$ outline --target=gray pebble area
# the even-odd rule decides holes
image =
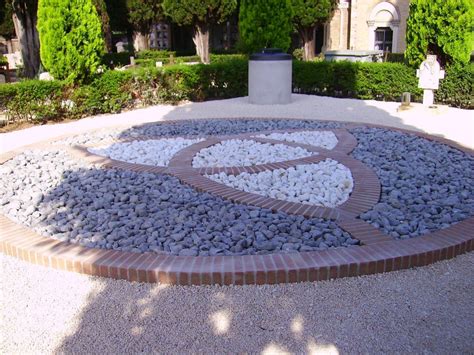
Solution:
[[[380,202],[370,210],[359,217],[396,239],[407,239],[445,228],[474,215],[474,157],[449,146],[409,134],[376,128],[358,128],[350,131],[358,140],[358,146],[352,153],[353,157],[363,162],[373,169],[378,176],[382,186]]]
[[[164,175],[85,167],[74,161],[62,152],[31,151],[18,156],[1,166],[0,177],[4,183],[0,187],[0,212],[21,224],[31,227],[42,235],[90,247],[139,252],[149,251],[170,253],[174,255],[236,255],[323,250],[335,247],[354,245],[360,243],[342,230],[333,222],[320,219],[307,219],[301,216],[293,216],[255,207],[234,204],[207,193],[200,193],[180,183],[176,178]]]
[[[294,129],[328,129],[341,127],[341,123],[306,120],[240,120],[200,120],[166,123],[168,122],[153,123],[136,126],[129,129],[123,129],[103,130],[96,132],[83,134],[71,137],[55,142],[55,144],[64,144],[68,145],[85,144],[96,144],[106,140],[117,139],[127,139],[139,137],[157,137],[190,136],[225,135],[259,132],[269,130]]]

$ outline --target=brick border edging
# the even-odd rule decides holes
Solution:
[[[429,264],[439,260],[449,259],[457,255],[474,249],[474,216],[446,229],[408,240],[379,240],[375,243],[356,247],[331,249],[326,251],[299,253],[240,256],[187,257],[148,253],[140,254],[109,250],[87,248],[39,236],[29,229],[18,225],[0,214],[0,252],[37,264],[86,274],[133,281],[152,282],[187,285],[198,285],[221,284],[225,285],[264,284],[325,280],[339,277],[356,276],[391,271]],[[471,150],[446,139],[412,131],[377,125],[350,123],[345,125],[347,129],[359,127],[374,127],[405,132],[452,146],[469,154],[473,154]],[[362,240],[362,236],[373,238],[378,230],[364,222],[344,219],[338,222],[345,229],[350,229],[354,237]],[[1,163],[18,154],[18,150],[1,156]],[[39,147],[42,143],[27,148]],[[144,165],[143,170],[150,167]],[[156,172],[162,172],[159,167]]]
[[[474,219],[465,220],[451,227],[451,231],[443,230],[420,237],[406,240],[395,240],[364,246],[331,249],[326,251],[267,255],[192,257],[164,255],[149,253],[142,254],[127,252],[88,248],[39,236],[26,227],[20,226],[0,215],[0,252],[39,265],[91,275],[142,282],[154,282],[184,285],[242,285],[316,281],[352,276],[359,276],[427,265],[437,261],[451,258],[474,249],[474,239],[471,234],[474,229]]]

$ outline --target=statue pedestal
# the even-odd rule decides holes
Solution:
[[[423,95],[423,105],[428,106],[432,106],[434,103],[434,94],[433,90],[429,89],[425,89]]]

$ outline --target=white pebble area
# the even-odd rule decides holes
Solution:
[[[88,148],[89,152],[102,156],[108,157],[112,159],[132,163],[143,164],[157,166],[168,166],[169,162],[176,153],[185,148],[193,144],[203,141],[205,139],[188,139],[177,137],[179,138],[171,138],[154,140],[136,141],[131,142],[115,143],[108,146],[93,148]]]
[[[333,132],[329,131],[299,131],[301,132],[286,133],[288,132],[280,133],[262,134],[255,137],[261,138],[265,138],[285,141],[292,142],[320,147],[330,150],[334,148],[337,144],[338,140],[336,136]]]
[[[279,162],[307,157],[316,154],[302,148],[296,147],[290,147],[286,145],[280,144],[275,145],[266,143],[261,143],[251,140],[245,140],[233,139],[224,141],[210,147],[202,149],[194,158],[192,163],[194,168],[207,167],[228,167],[247,166]]]
[[[353,180],[350,170],[345,166],[332,159],[327,159],[316,164],[297,165],[288,169],[279,169],[254,174],[246,173],[242,173],[238,175],[229,175],[222,173],[206,176],[212,180],[240,190],[282,200],[293,202],[333,208],[343,203],[348,199],[353,187]]]

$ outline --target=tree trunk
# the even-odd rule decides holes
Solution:
[[[310,27],[300,30],[300,34],[304,43],[304,55],[303,57],[304,61],[310,61],[314,59],[315,55],[315,39],[314,34],[315,28],[313,27]]]
[[[207,24],[199,23],[195,25],[193,36],[193,41],[196,47],[196,53],[200,58],[202,63],[206,64],[210,64],[209,53],[209,28]]]
[[[139,32],[134,32],[133,34],[133,38],[134,48],[136,52],[149,49],[150,48],[149,43],[149,35],[147,34],[143,34]]]
[[[16,35],[19,40],[22,55],[24,70],[24,75],[29,78],[35,77],[38,73],[40,65],[40,47],[39,36],[37,30],[37,2],[34,1],[18,0],[13,2],[13,7],[14,11],[13,18],[15,26]]]
[[[113,48],[112,33],[109,25],[104,30],[104,39],[107,52],[111,53],[112,51],[113,53]]]

